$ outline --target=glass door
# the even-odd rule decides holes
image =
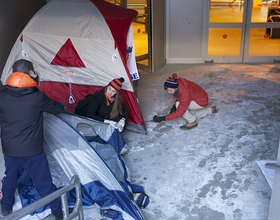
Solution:
[[[246,12],[247,8],[247,0],[208,0],[209,8],[209,12],[207,18],[207,31],[208,35],[207,40],[206,54],[205,61],[215,62],[234,63],[238,63],[242,62],[243,56],[244,43],[245,29]]]
[[[244,62],[279,62],[280,48],[280,9],[279,0],[274,0],[270,1],[266,0],[254,0],[249,2],[249,6],[251,10],[249,11],[248,16],[246,27],[245,52],[244,50]]]
[[[280,9],[279,0],[270,1],[264,0],[223,0],[219,1],[213,0],[209,0],[209,12],[207,18],[207,47],[205,61],[230,63],[253,62],[278,62],[280,53]]]

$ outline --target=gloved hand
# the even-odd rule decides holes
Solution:
[[[109,125],[116,129],[118,129],[118,123],[114,121],[105,119],[104,122],[105,123],[111,124]]]
[[[163,116],[159,117],[155,115],[153,118],[154,123],[155,122],[158,122],[165,121],[165,116]]]
[[[119,132],[122,132],[125,125],[125,118],[122,118],[118,123],[118,128]]]
[[[170,114],[176,111],[176,105],[174,104],[170,111]]]

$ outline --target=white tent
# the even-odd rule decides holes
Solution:
[[[53,0],[48,3],[31,19],[17,39],[8,58],[2,74],[1,80],[5,86],[8,77],[12,72],[12,66],[15,61],[23,58],[31,61],[39,75],[40,83],[39,89],[45,92],[49,97],[59,101],[67,107],[67,111],[74,113],[74,110],[79,100],[83,99],[87,95],[94,92],[102,87],[107,85],[112,79],[122,77],[125,79],[122,89],[122,95],[129,110],[128,123],[127,127],[133,130],[145,133],[144,125],[138,104],[134,96],[131,75],[137,71],[136,65],[134,56],[134,65],[129,57],[133,58],[133,54],[125,54],[128,47],[127,43],[127,36],[133,36],[127,32],[132,31],[132,21],[137,15],[136,11],[119,7],[102,0]],[[128,68],[127,61],[129,61],[132,72],[131,74]]]

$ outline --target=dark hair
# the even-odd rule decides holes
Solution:
[[[118,92],[115,95],[115,99],[113,105],[112,111],[110,113],[109,118],[112,119],[116,118],[123,114],[123,110],[122,107],[123,101],[121,97]]]

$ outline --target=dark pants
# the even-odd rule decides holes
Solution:
[[[24,168],[28,172],[40,196],[43,197],[48,195],[57,190],[56,186],[52,183],[52,179],[51,175],[45,155],[43,153],[38,155],[29,157],[23,157],[19,158],[15,157],[12,157],[4,155],[5,167],[6,168],[5,172],[5,176],[2,181],[2,194],[3,196],[1,202],[2,209],[6,210],[13,206],[14,200],[14,194],[17,188],[18,184],[18,179],[22,173]],[[62,213],[60,197],[50,203],[49,204],[53,215],[58,215]]]

